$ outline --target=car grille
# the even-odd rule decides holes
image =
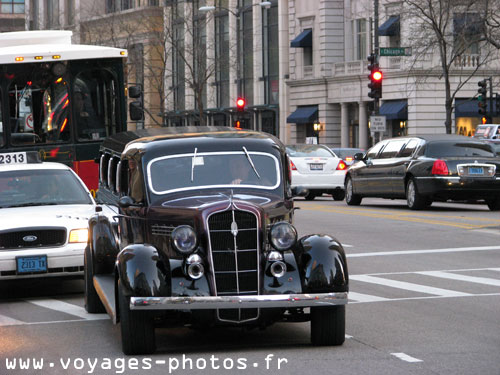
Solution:
[[[9,249],[18,249],[46,247],[63,246],[66,241],[66,229],[58,227],[54,228],[32,229],[34,230],[25,229],[21,231],[12,231],[0,233],[0,250]]]
[[[259,258],[258,230],[257,219],[253,213],[235,210],[231,210],[212,214],[208,220],[208,225],[214,280],[217,295],[257,295],[259,291],[259,274],[258,270]],[[219,309],[218,313],[219,319],[224,321],[241,322],[257,319],[259,314],[259,309]],[[231,228],[235,229],[233,222],[237,224],[237,235],[233,235]]]

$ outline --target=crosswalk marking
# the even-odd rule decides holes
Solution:
[[[479,277],[464,275],[445,272],[437,271],[425,271],[421,272],[417,272],[417,274],[442,278],[454,280],[465,281],[473,283],[485,284],[486,285],[500,286],[500,280],[488,278]]]
[[[358,302],[370,302],[385,301],[390,300],[387,298],[364,294],[353,292],[349,292],[348,295],[349,300],[352,300]]]
[[[59,311],[64,313],[82,318],[86,320],[100,320],[108,318],[107,314],[90,314],[86,312],[84,308],[65,302],[53,299],[37,299],[35,300],[27,300],[25,301],[35,305],[53,310]]]
[[[436,295],[449,297],[454,296],[467,296],[471,294],[461,292],[438,288],[405,282],[376,277],[365,275],[355,275],[350,277],[350,279],[374,284],[382,285],[395,288],[428,294],[432,294]]]
[[[0,315],[0,327],[3,326],[17,325],[24,324],[24,322],[6,316]]]

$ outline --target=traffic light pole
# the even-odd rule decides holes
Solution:
[[[379,0],[374,0],[374,50],[376,62],[378,65],[379,61],[379,34],[378,30],[379,18]],[[375,98],[374,101],[373,115],[378,115],[379,111],[379,98]]]
[[[489,80],[490,88],[489,108],[489,116],[488,116],[491,122],[493,122],[493,89],[492,82],[492,78],[491,76],[486,80]]]

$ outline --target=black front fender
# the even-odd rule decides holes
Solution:
[[[341,244],[333,237],[326,235],[309,235],[301,238],[298,243],[298,255],[303,286],[303,293],[347,292],[349,283],[348,276],[348,271],[345,253]]]
[[[170,270],[166,268],[165,263],[160,260],[157,249],[152,246],[145,244],[134,244],[126,247],[118,254],[116,264],[117,272],[126,295],[141,297],[148,297],[171,296]]]
[[[113,228],[112,224],[106,216],[102,215],[94,215],[89,219],[90,237],[90,248],[92,252],[92,257],[94,270],[94,274],[108,274],[112,273],[116,257],[119,251],[119,247],[115,230]]]

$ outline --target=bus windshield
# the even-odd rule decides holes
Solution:
[[[79,72],[73,77],[67,73],[59,75],[53,73],[54,69],[44,69],[44,65],[38,64],[25,64],[21,66],[12,66],[5,76],[10,78],[7,86],[9,101],[9,113],[10,139],[13,146],[20,145],[54,143],[69,143],[74,138],[80,141],[101,139],[115,132],[118,126],[117,122],[117,83],[112,74],[106,70],[91,68]],[[64,64],[60,63],[63,67],[58,69],[65,70]]]

